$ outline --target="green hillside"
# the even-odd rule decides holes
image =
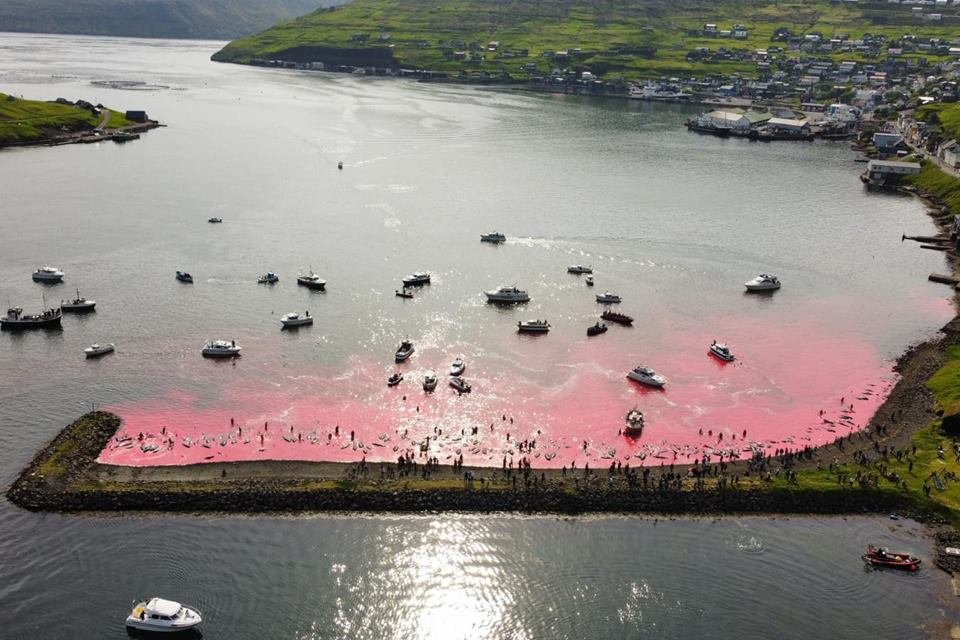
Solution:
[[[94,129],[100,122],[100,118],[88,110],[69,104],[21,99],[11,95],[0,93],[0,143],[22,142],[38,140],[69,132],[75,132]],[[125,118],[123,112],[111,112],[107,124],[107,128],[116,128],[134,124]]]
[[[754,50],[771,46],[771,37],[778,27],[788,27],[794,34],[821,33],[826,40],[840,33],[856,39],[866,33],[896,37],[908,34],[951,38],[960,35],[960,8],[944,7],[941,18],[935,22],[917,17],[908,5],[891,4],[884,0],[857,3],[822,0],[442,0],[355,0],[347,5],[318,11],[233,42],[215,55],[214,60],[247,64],[257,58],[303,62],[332,58],[338,64],[378,64],[386,60],[395,66],[457,72],[461,70],[522,75],[547,72],[554,66],[581,65],[601,75],[619,74],[627,77],[666,74],[753,72],[755,65],[749,61],[731,60],[701,61],[688,59],[688,53],[698,47]],[[721,30],[730,30],[736,23],[746,27],[747,37],[734,40],[705,37],[701,32],[705,23],[716,23]],[[560,65],[550,58],[557,52],[567,52]],[[843,59],[863,59],[856,54],[847,54]],[[500,45],[491,51],[491,41]]]

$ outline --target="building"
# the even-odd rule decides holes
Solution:
[[[879,153],[886,154],[892,154],[904,146],[903,138],[900,134],[890,133],[878,132],[873,134],[872,142]]]
[[[148,121],[148,117],[146,112],[141,110],[127,110],[125,114],[126,119],[136,122],[140,123],[144,123]]]
[[[960,165],[960,145],[955,138],[940,145],[937,150],[937,156],[940,158],[944,165],[956,171]]]
[[[916,175],[920,173],[921,165],[915,162],[892,161],[876,160],[869,160],[866,172],[863,179],[873,185],[883,186],[887,184],[896,183],[905,176]]]
[[[805,134],[810,134],[810,123],[804,120],[781,118],[771,118],[767,120],[767,126],[776,130],[790,133]]]

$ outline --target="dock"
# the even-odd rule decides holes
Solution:
[[[960,283],[960,279],[953,276],[934,273],[931,273],[928,277],[929,281],[955,286]]]

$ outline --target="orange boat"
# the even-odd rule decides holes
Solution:
[[[921,560],[907,553],[897,552],[891,552],[882,547],[876,547],[869,545],[866,553],[862,557],[865,562],[873,566],[893,568],[905,570],[913,572],[918,570]]]

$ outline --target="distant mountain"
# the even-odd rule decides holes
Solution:
[[[0,31],[170,38],[229,39],[255,33],[279,22],[308,13],[320,7],[338,4],[343,0],[0,0]]]

